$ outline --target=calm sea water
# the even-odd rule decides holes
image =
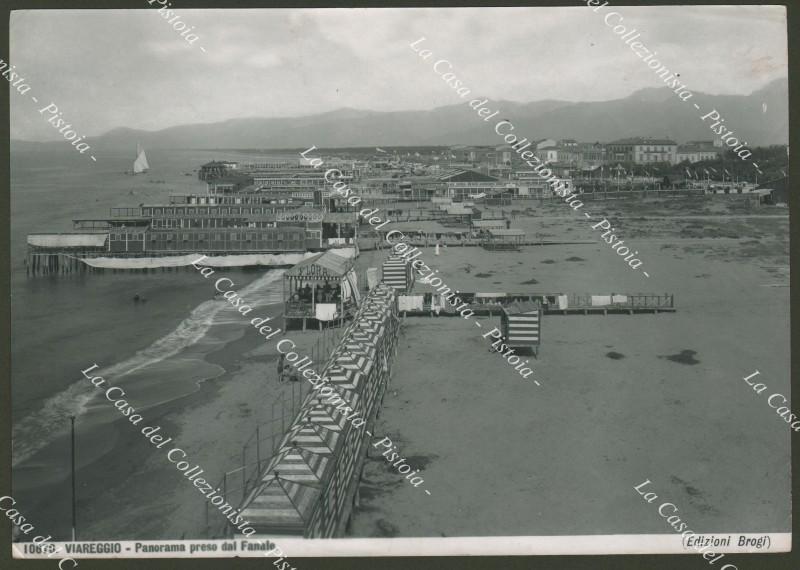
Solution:
[[[122,386],[139,409],[181,397],[196,390],[198,382],[221,375],[223,370],[204,361],[202,356],[243,334],[242,317],[225,302],[213,299],[213,284],[193,271],[139,273],[123,272],[27,278],[24,267],[27,233],[70,231],[73,219],[106,217],[109,208],[165,201],[170,193],[205,192],[205,186],[192,171],[211,159],[283,158],[188,150],[148,151],[151,172],[131,178],[123,173],[131,167],[134,152],[105,153],[99,148],[97,164],[65,145],[63,149],[11,152],[12,388],[14,484],[16,488],[51,484],[65,476],[63,450],[69,429],[69,415],[78,415],[76,423],[87,438],[117,418],[107,406],[93,406],[97,392],[80,372],[96,362],[110,383]],[[262,271],[233,270],[225,274],[256,308],[281,301],[280,270]],[[88,463],[104,452],[102,446],[81,456],[81,463]],[[134,305],[132,298],[137,294],[148,300]]]

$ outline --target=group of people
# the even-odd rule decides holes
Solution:
[[[332,287],[329,282],[325,281],[324,285],[317,284],[313,290],[308,283],[295,294],[295,300],[298,300],[311,303],[313,299],[317,303],[328,303],[339,302],[341,298],[341,287],[338,283]]]

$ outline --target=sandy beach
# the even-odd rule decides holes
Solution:
[[[249,439],[246,458],[249,479],[256,471],[255,441],[252,437],[257,425],[261,425],[262,461],[268,458],[271,444],[269,423],[275,414],[276,438],[280,435],[280,407],[271,404],[283,395],[288,405],[293,389],[298,403],[302,389],[307,394],[309,383],[278,382],[276,341],[287,337],[295,342],[299,350],[311,357],[323,352],[322,337],[318,332],[290,330],[287,335],[266,341],[250,326],[249,319],[242,317],[239,323],[233,322],[228,326],[240,328],[241,336],[209,354],[205,360],[225,370],[223,374],[202,384],[197,392],[182,399],[146,412],[147,425],[162,425],[162,432],[174,437],[174,446],[183,449],[192,463],[200,465],[208,482],[220,483],[225,472],[235,470],[242,465],[242,448]],[[139,432],[125,422],[118,422],[120,439],[112,452],[102,460],[102,470],[95,464],[84,470],[89,479],[85,484],[86,489],[103,489],[102,493],[89,497],[83,496],[79,508],[85,520],[94,521],[82,531],[87,539],[151,539],[223,537],[223,518],[211,506],[207,523],[205,498],[167,461],[164,450],[154,449]],[[241,495],[241,471],[228,476],[229,502],[239,501]],[[125,473],[124,484],[108,486],[110,465]],[[273,305],[257,314],[278,318],[283,306]],[[330,347],[338,331],[329,330],[324,339]],[[114,514],[121,511],[127,513],[123,520]],[[288,425],[292,415],[287,410],[285,420]]]
[[[632,487],[649,478],[674,500],[699,531],[786,531],[789,527],[789,430],[740,378],[758,368],[773,389],[788,392],[788,218],[736,210],[741,204],[730,200],[724,209],[714,202],[700,228],[719,227],[720,237],[702,238],[693,229],[698,219],[685,219],[668,204],[654,203],[646,217],[635,207],[604,203],[590,204],[592,211],[615,215],[651,270],[650,280],[630,268],[604,244],[529,246],[518,252],[497,253],[474,247],[423,248],[423,257],[450,286],[461,291],[608,293],[613,292],[673,293],[679,310],[673,314],[618,316],[547,316],[543,324],[543,344],[531,378],[525,380],[494,353],[481,335],[499,324],[499,319],[450,317],[405,319],[396,366],[375,435],[389,435],[413,467],[421,470],[429,496],[397,474],[375,450],[367,462],[352,537],[529,535],[664,532],[663,522],[639,501]],[[266,344],[245,318],[233,314],[218,331],[216,347],[203,356],[204,366],[220,371],[191,394],[145,410],[145,425],[158,425],[214,483],[242,464],[242,448],[258,426],[272,420],[273,401],[293,387],[277,381],[275,339]],[[79,470],[78,536],[87,540],[221,537],[221,519],[212,509],[207,523],[204,497],[130,423],[117,421],[102,437],[108,452]],[[547,204],[536,218],[516,214],[512,225],[559,240],[579,241],[597,238],[583,218],[564,216],[557,204]],[[319,331],[292,330],[286,333],[322,367]],[[357,267],[379,267],[388,251],[363,251]],[[52,512],[68,513],[68,493],[50,494]],[[241,472],[229,478],[230,499],[236,499]],[[278,318],[282,307],[275,303],[256,312]],[[255,458],[251,441],[244,461],[252,471]],[[188,352],[204,350],[202,340]]]
[[[741,218],[732,227],[726,205],[739,207],[739,201],[714,200],[718,218],[703,221],[703,228],[718,227],[735,236],[701,239],[686,233],[686,226],[698,222],[659,211],[678,204],[653,204],[654,219],[635,215],[649,205],[615,206],[623,237],[629,237],[650,268],[650,280],[629,268],[605,244],[531,247],[508,253],[488,252],[476,247],[444,247],[439,258],[427,247],[422,257],[439,271],[447,285],[462,291],[611,293],[631,292],[674,293],[678,311],[673,314],[618,316],[545,316],[542,328],[543,342],[533,377],[526,381],[489,349],[481,334],[499,325],[499,318],[478,318],[483,328],[459,317],[406,318],[400,354],[376,435],[389,435],[413,467],[422,469],[431,497],[405,483],[375,451],[366,471],[354,536],[450,536],[645,533],[664,533],[670,530],[639,498],[632,488],[648,478],[677,505],[696,530],[706,532],[786,532],[790,527],[789,428],[741,378],[759,369],[771,391],[789,393],[788,216]],[[512,225],[562,238],[592,239],[586,222],[578,218],[551,219],[516,219]],[[361,263],[379,264],[382,252],[369,252]],[[603,210],[590,202],[591,212]]]

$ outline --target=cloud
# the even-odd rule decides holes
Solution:
[[[154,8],[138,10],[32,10],[12,12],[10,58],[31,84],[30,95],[56,103],[83,134],[98,134],[119,126],[153,129],[194,122],[209,122],[250,116],[287,117],[319,113],[343,107],[377,110],[426,109],[463,102],[432,70],[432,61],[422,61],[408,46],[422,35],[436,58],[447,58],[466,86],[495,100],[531,101],[544,99],[603,100],[625,97],[638,88],[658,86],[659,80],[590,8],[577,6],[561,8],[287,9],[214,10],[178,9],[174,12],[201,38],[190,46]],[[616,9],[669,68],[677,70],[694,91],[746,94],[787,73],[786,10],[779,6],[621,6]],[[12,136],[29,139],[52,139],[54,130],[39,115],[35,104],[11,90]]]

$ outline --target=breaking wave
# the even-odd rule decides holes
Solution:
[[[124,361],[92,371],[92,375],[101,375],[118,385],[120,379],[145,367],[152,366],[172,357],[201,340],[213,326],[241,323],[243,327],[249,326],[249,318],[240,314],[225,298],[202,302],[172,331]],[[98,392],[81,374],[69,387],[44,401],[40,410],[32,413],[18,422],[13,428],[12,453],[12,465],[16,465],[30,457],[62,434],[70,416],[79,416],[87,410],[90,402]],[[282,301],[282,290],[277,285],[285,270],[270,271],[244,288],[236,291],[254,310]]]

